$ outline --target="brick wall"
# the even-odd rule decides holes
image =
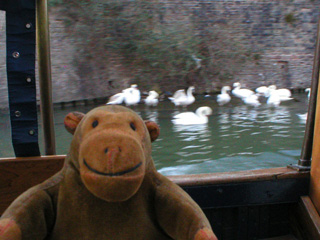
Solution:
[[[182,1],[176,0],[166,0],[163,18],[168,22],[180,20],[185,21],[191,16],[198,19],[199,31],[205,28],[213,31],[217,30],[229,40],[244,45],[255,53],[257,60],[248,62],[238,70],[233,79],[222,84],[230,84],[235,81],[241,81],[245,87],[255,88],[261,85],[276,84],[280,87],[299,88],[309,87],[311,78],[317,25],[320,7],[320,0],[284,0],[280,1],[254,0],[218,0],[212,1],[186,0]],[[82,57],[73,46],[73,40],[70,34],[65,30],[63,22],[56,8],[50,8],[51,59],[52,63],[53,97],[54,102],[78,100],[84,98],[91,98],[108,96],[129,85],[131,78],[130,69],[125,68],[121,63],[121,56],[104,56],[110,60],[103,70],[90,65],[91,79],[86,79],[81,75],[81,71],[75,68],[73,62]],[[6,77],[5,68],[5,35],[4,12],[0,12],[0,107],[7,107]],[[174,89],[183,82],[160,82],[160,88]],[[217,79],[210,79],[209,90],[219,88],[222,83]],[[208,86],[204,88],[197,88],[203,90],[208,90]]]
[[[217,0],[215,1],[182,1],[178,4],[183,4],[190,8],[192,12],[199,16],[213,29],[218,26],[223,35],[228,36],[236,41],[246,44],[253,52],[259,53],[260,60],[255,63],[249,63],[240,70],[234,81],[238,80],[248,87],[254,88],[262,84],[277,84],[278,86],[294,88],[302,88],[310,86],[310,81],[311,77],[317,26],[320,1],[270,1],[260,0],[256,1],[244,0],[231,1],[225,0]],[[177,2],[171,1],[168,5],[174,6]],[[289,16],[293,17],[291,23]]]

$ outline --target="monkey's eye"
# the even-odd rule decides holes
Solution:
[[[92,127],[95,128],[98,124],[98,120],[96,120],[92,122]]]
[[[134,123],[132,121],[130,124],[131,129],[135,131],[136,129],[136,127]]]

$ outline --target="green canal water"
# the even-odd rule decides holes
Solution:
[[[169,101],[160,102],[158,106],[153,109],[142,104],[131,108],[137,112],[142,118],[152,120],[158,123],[160,127],[160,136],[153,144],[153,159],[158,170],[165,175],[195,174],[203,173],[246,170],[279,167],[297,163],[300,155],[305,129],[305,122],[296,115],[306,113],[308,101],[305,94],[300,93],[293,96],[298,100],[282,103],[278,108],[270,108],[262,101],[261,106],[255,108],[247,106],[239,100],[233,98],[229,104],[222,106],[216,104],[215,97],[198,97],[195,103],[185,109],[176,107]],[[91,105],[87,106],[70,106],[63,109],[55,105],[54,115],[57,154],[67,154],[72,137],[64,128],[63,122],[66,114],[73,111],[87,112],[96,106]],[[186,111],[194,111],[201,106],[210,106],[214,113],[210,116],[208,125],[176,126],[171,121],[175,114]],[[10,126],[8,111],[2,110],[0,114],[0,127],[1,131],[0,150],[1,157],[9,157],[14,156],[13,149],[11,145]],[[42,134],[40,129],[40,146],[43,152]]]

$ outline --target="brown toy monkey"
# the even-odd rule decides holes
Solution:
[[[48,180],[30,189],[17,198],[4,213],[0,221],[0,240],[15,240],[21,239],[36,240],[74,240],[78,239],[91,240],[159,240],[173,239],[186,240],[217,240],[211,229],[209,222],[200,208],[181,188],[156,171],[151,155],[151,143],[159,136],[159,128],[156,123],[149,121],[143,121],[136,113],[129,109],[121,106],[108,105],[96,108],[85,115],[81,113],[69,113],[65,119],[65,125],[68,131],[74,134],[69,153],[66,158],[64,168]]]

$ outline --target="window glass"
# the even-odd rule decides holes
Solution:
[[[285,166],[296,163],[299,158],[304,135],[305,119],[308,103],[308,93],[304,90],[310,86],[317,25],[317,16],[320,4],[313,1],[302,8],[293,2],[256,3],[243,1],[182,2],[118,1],[71,1],[51,0],[49,5],[53,96],[56,138],[58,154],[66,154],[72,137],[64,128],[63,123],[64,116],[71,111],[87,112],[94,107],[108,102],[109,97],[136,83],[140,91],[141,101],[137,106],[128,106],[138,112],[142,118],[155,121],[160,125],[161,134],[158,140],[153,143],[153,156],[157,169],[165,175],[188,174],[245,170]],[[274,85],[278,89],[288,88],[291,93],[290,100],[279,103],[279,96],[262,95],[256,98],[255,93],[245,98],[236,97],[232,92],[237,82],[241,84],[238,88],[254,91],[259,87]],[[204,106],[208,106],[212,110],[207,123],[195,125],[190,115],[182,117],[178,122],[173,119],[180,113],[193,112]],[[178,89],[186,91],[192,85],[195,91],[189,93],[196,97],[193,103],[185,107],[177,106],[170,99]],[[151,89],[159,94],[159,103],[155,106],[146,106],[145,101]],[[231,98],[230,102],[223,103],[216,101],[219,94],[228,94]],[[2,33],[0,37],[4,43],[4,23],[0,21]],[[7,96],[0,93],[1,103],[7,101]],[[1,82],[2,76],[4,62],[0,62]],[[221,92],[223,86],[230,86],[229,90]],[[0,49],[5,57],[5,49],[1,43]],[[276,90],[271,87],[268,91],[273,94]],[[41,131],[39,142],[43,142]]]

